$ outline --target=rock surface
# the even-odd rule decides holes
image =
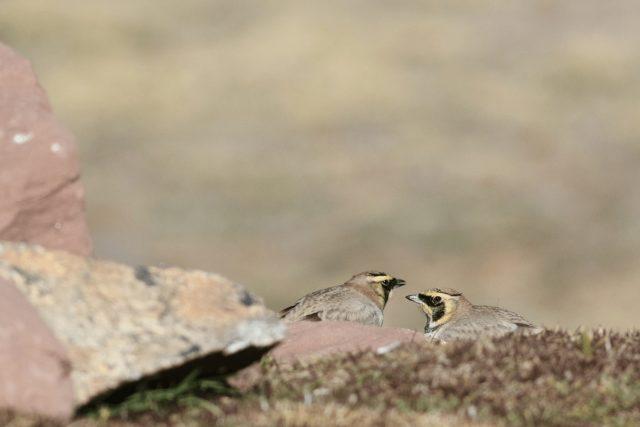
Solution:
[[[45,324],[35,310],[13,284],[0,278],[0,409],[10,409],[17,412],[38,414],[47,417],[66,419],[71,416],[73,409],[73,395],[70,371],[70,363],[64,348]]]
[[[266,350],[284,337],[285,326],[260,301],[241,287],[218,275],[197,271],[186,271],[175,268],[130,267],[110,262],[81,258],[67,253],[47,250],[22,244],[0,243],[0,278],[11,279],[43,318],[67,349],[71,362],[76,405],[82,405],[97,395],[163,370],[168,370],[215,353],[229,355],[253,348]]]
[[[39,244],[52,249],[62,249],[82,255],[89,255],[92,246],[84,216],[84,201],[83,188],[79,180],[79,169],[73,137],[54,117],[44,92],[38,84],[36,77],[28,61],[0,43],[0,240],[22,241]]]
[[[303,321],[287,324],[287,334],[284,341],[270,352],[271,356],[278,360],[282,361],[317,357],[340,352],[351,352],[361,350],[371,350],[381,353],[388,352],[403,342],[424,342],[423,334],[412,330],[396,328],[367,326],[352,322],[336,322],[332,321],[314,322]]]

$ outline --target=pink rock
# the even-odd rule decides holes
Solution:
[[[12,284],[0,278],[0,408],[22,413],[31,413],[53,418],[67,419],[73,414],[73,396],[70,363],[63,347],[41,319],[35,310]]]
[[[23,241],[37,244],[54,249],[60,249],[89,256],[92,246],[84,216],[84,197],[83,188],[79,180],[79,169],[73,136],[57,121],[52,112],[45,93],[39,85],[29,62],[4,45],[0,44],[0,240]]]
[[[326,355],[339,352],[351,352],[361,350],[373,350],[381,353],[392,350],[397,345],[407,342],[424,342],[422,333],[407,329],[368,326],[352,322],[321,321],[323,322],[297,322],[288,324],[286,339],[269,354],[279,361]]]

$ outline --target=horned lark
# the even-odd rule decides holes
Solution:
[[[358,322],[364,324],[381,326],[383,322],[383,311],[393,289],[404,285],[405,281],[381,272],[364,272],[354,276],[343,284],[315,291],[302,297],[292,305],[283,309],[280,313],[280,317],[286,321],[313,320],[311,321],[332,320]]]
[[[484,336],[497,336],[518,330],[527,330],[535,333],[542,330],[518,314],[508,310],[497,307],[474,305],[465,298],[461,292],[451,289],[430,289],[425,292],[406,296],[407,299],[418,304],[428,319],[424,331],[426,338],[446,341],[460,339],[472,339]]]

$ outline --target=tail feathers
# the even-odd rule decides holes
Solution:
[[[279,316],[281,319],[285,317],[292,309],[296,307],[296,304],[295,304],[288,307],[284,308],[279,312]]]
[[[297,313],[297,315],[292,316],[289,320],[294,321],[298,321],[302,320],[307,321],[321,321],[320,312],[313,312],[305,315],[301,315],[301,313]],[[285,308],[280,311],[279,314],[280,319],[286,319],[288,315],[298,304],[293,305]]]

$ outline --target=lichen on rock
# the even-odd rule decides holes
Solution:
[[[0,277],[12,281],[39,313],[68,351],[71,362],[76,405],[84,404],[94,397],[119,386],[215,353],[229,355],[249,348],[268,349],[283,338],[285,326],[252,295],[253,304],[246,304],[247,290],[220,275],[199,271],[187,271],[177,268],[143,267],[133,268],[122,264],[80,257],[60,251],[49,251],[40,247],[13,243],[0,243]]]

